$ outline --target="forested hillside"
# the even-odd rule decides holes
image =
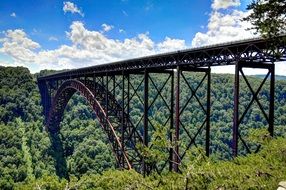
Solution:
[[[200,189],[239,188],[255,188],[272,189],[276,187],[279,181],[286,180],[285,168],[286,162],[286,141],[283,137],[286,133],[286,80],[277,80],[275,91],[276,95],[275,110],[275,135],[277,139],[272,139],[262,130],[251,130],[265,128],[266,122],[256,103],[247,115],[241,128],[244,136],[254,143],[250,145],[255,147],[257,143],[263,144],[262,149],[259,153],[236,159],[232,161],[226,161],[231,158],[230,152],[233,100],[233,75],[212,74],[212,86],[211,97],[212,101],[211,122],[211,158],[204,157],[197,149],[193,149],[186,168],[182,168],[182,174],[176,174],[165,172],[161,175],[153,174],[145,178],[134,171],[121,171],[115,170],[115,160],[105,134],[99,125],[94,114],[89,107],[85,99],[77,94],[72,97],[65,111],[64,118],[61,125],[61,134],[59,140],[63,148],[63,154],[59,155],[53,143],[43,124],[43,118],[39,92],[37,87],[36,76],[45,74],[52,71],[44,71],[35,75],[31,75],[28,69],[21,67],[14,68],[10,67],[0,67],[0,189],[92,189],[96,188],[111,189],[178,189],[196,188]],[[199,105],[195,102],[191,102],[182,116],[182,122],[191,123],[187,126],[193,134],[197,123],[201,122],[202,115],[199,110]],[[151,110],[157,123],[164,119],[163,99],[155,102]],[[241,109],[245,108],[251,99],[251,95],[245,83],[242,83],[240,98],[242,103]],[[139,118],[141,113],[139,101],[133,101],[132,106],[131,118]],[[269,97],[267,88],[263,88],[259,96],[262,104],[267,111],[268,106],[267,101]],[[186,76],[194,87],[199,83],[201,75]],[[254,77],[249,77],[250,82],[257,88],[262,79]],[[191,92],[183,85],[181,96],[187,98]],[[198,91],[198,97],[205,97],[205,87]],[[57,159],[62,159],[66,166],[57,166]],[[164,79],[156,76],[154,80],[160,81]],[[168,96],[168,87],[162,94]],[[203,140],[198,139],[198,145],[203,144]],[[57,176],[65,176],[67,179],[61,178]],[[151,99],[155,95],[151,93]],[[264,138],[260,138],[262,133]]]
[[[49,136],[44,127],[43,122],[42,108],[40,104],[40,97],[35,77],[31,75],[28,69],[20,67],[16,68],[9,68],[1,67],[0,70],[0,126],[0,152],[0,174],[1,178],[0,183],[0,189],[12,189],[14,183],[46,176],[56,175],[55,160],[56,153],[51,143]],[[68,106],[66,116],[62,125],[62,131],[65,150],[65,159],[68,164],[67,171],[70,175],[81,176],[82,174],[95,173],[99,173],[106,169],[114,167],[114,160],[105,135],[94,119],[94,115],[90,110],[83,97],[75,96]]]

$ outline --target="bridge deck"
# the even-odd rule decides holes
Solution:
[[[256,62],[271,62],[274,60],[270,48],[271,41],[268,41],[262,38],[255,38],[251,39],[237,41],[207,46],[160,54],[153,55],[110,63],[97,65],[89,67],[64,71],[38,78],[38,80],[49,80],[62,79],[85,75],[102,75],[107,73],[112,74],[118,73],[122,75],[122,71],[127,72],[135,72],[142,71],[145,69],[172,69],[179,65],[193,67],[219,66],[226,65],[233,65],[238,61],[242,60]],[[278,38],[281,43],[277,45],[280,50],[282,56],[279,60],[286,60],[286,44],[285,42],[286,34],[278,37]]]

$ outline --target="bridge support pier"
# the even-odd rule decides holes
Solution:
[[[45,126],[47,123],[48,117],[51,105],[51,99],[48,86],[46,81],[40,81],[39,80],[38,85],[40,91],[41,97],[41,102],[43,106],[43,110],[45,118]]]
[[[233,130],[232,153],[235,158],[238,154],[238,142],[240,139],[248,154],[252,152],[247,144],[240,134],[239,130],[239,126],[242,122],[245,116],[249,110],[255,100],[257,104],[268,124],[268,130],[270,135],[273,136],[274,130],[274,99],[275,77],[275,66],[274,64],[254,62],[240,62],[242,61],[236,63],[235,68],[235,72],[234,95],[234,109]],[[256,91],[253,90],[253,88],[249,82],[243,71],[243,67],[244,68],[267,69],[268,71],[260,85]],[[247,85],[252,95],[252,99],[240,116],[239,104],[240,105],[239,101],[240,87],[240,74]],[[270,76],[269,98],[268,115],[265,110],[265,109],[259,100],[258,95],[265,83]],[[260,146],[258,146],[257,150],[253,151],[256,152],[259,150]]]
[[[174,70],[166,70],[150,69],[144,71],[144,97],[143,101],[144,103],[143,126],[143,142],[145,146],[152,151],[154,144],[150,144],[150,140],[154,131],[156,133],[157,127],[153,120],[158,113],[154,112],[154,107],[157,101],[161,99],[162,104],[160,108],[169,114],[166,115],[165,121],[161,121],[160,125],[167,128],[168,137],[171,142],[172,140],[172,135],[171,131],[173,130],[174,122]],[[159,166],[155,163],[147,163],[143,159],[143,174],[145,175],[149,173],[153,169],[160,173],[164,170],[169,163],[169,170],[172,170],[172,162],[173,152],[172,148],[166,148],[166,154],[168,154],[169,160],[167,160]],[[163,92],[171,95],[167,97],[163,95]],[[158,74],[163,77],[153,77]],[[157,136],[156,138],[152,140],[157,140]]]
[[[144,117],[143,121],[144,123],[143,136],[143,140],[144,146],[148,147],[148,87],[149,87],[148,83],[149,75],[147,70],[145,70],[144,73]],[[145,158],[143,160],[143,173],[144,177],[148,172],[148,169]]]
[[[176,145],[173,154],[173,169],[175,172],[179,172],[179,166],[187,151],[190,149],[191,145],[196,145],[195,141],[197,137],[205,126],[205,153],[208,157],[210,153],[210,111],[211,107],[210,102],[211,77],[211,71],[210,67],[206,68],[197,68],[177,66],[176,73],[176,81],[175,86],[176,90],[175,111],[175,129],[174,140]],[[200,107],[203,111],[205,115],[205,119],[194,135],[193,137],[187,128],[181,120],[181,116],[186,108],[189,104],[192,99],[195,99],[198,103]],[[205,74],[199,83],[194,89],[186,77],[183,72],[203,73]],[[180,89],[182,81],[186,84],[188,89],[191,91],[191,95],[183,105],[180,101],[181,99],[180,94],[181,90]],[[180,131],[184,131],[189,139],[189,143],[182,152],[182,155],[180,152],[178,143],[180,139]],[[201,103],[200,99],[196,94],[198,90],[202,85],[205,80],[207,84],[206,86],[207,90],[206,98],[205,96],[206,101],[205,106]]]

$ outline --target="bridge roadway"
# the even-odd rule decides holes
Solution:
[[[69,70],[41,77],[37,80],[63,79],[64,78],[75,77],[79,75],[87,75],[111,73],[119,73],[123,71],[142,71],[145,69],[169,69],[176,68],[177,66],[200,67],[230,65],[234,65],[239,61],[268,62],[273,62],[275,59],[270,49],[270,45],[271,41],[267,41],[261,38],[255,38],[253,39],[243,40],[196,48],[193,48],[184,50],[161,54],[120,61],[116,62],[71,70]],[[280,36],[281,42],[275,47],[279,48],[282,56],[279,60],[286,60],[286,43],[285,41],[286,35]]]
[[[119,167],[129,169],[133,168],[145,174],[154,169],[161,171],[169,164],[169,170],[178,171],[185,158],[186,153],[204,131],[204,143],[206,156],[210,155],[210,140],[211,80],[211,66],[235,65],[234,100],[233,124],[232,133],[233,138],[231,144],[233,156],[238,156],[239,152],[238,141],[242,143],[245,150],[249,153],[258,151],[259,147],[255,150],[251,150],[248,144],[240,134],[239,127],[254,102],[256,102],[264,117],[267,122],[269,134],[273,136],[274,126],[274,96],[275,74],[275,61],[286,61],[286,34],[276,38],[274,47],[273,41],[257,38],[226,43],[149,56],[105,64],[59,72],[39,77],[38,84],[40,90],[46,127],[51,134],[58,134],[65,107],[74,93],[78,92],[87,99],[107,135]],[[153,106],[158,97],[162,98],[168,114],[163,126],[168,127],[169,133],[168,139],[176,145],[166,150],[169,156],[164,164],[151,163],[139,152],[138,143],[148,147],[151,133],[155,130],[154,124],[150,121],[150,114]],[[183,123],[181,118],[185,109],[193,98],[196,101],[205,117],[194,134],[190,134],[187,126],[191,123]],[[267,74],[255,92],[244,73],[242,68],[252,68],[268,70]],[[239,102],[240,80],[244,80],[252,97],[245,110],[240,110]],[[132,110],[132,102],[135,95],[142,104],[142,118],[135,122],[129,114]],[[269,106],[261,105],[258,95],[268,78],[269,82]],[[190,73],[201,72],[204,76],[196,88],[191,85],[184,73]],[[183,82],[191,94],[185,103],[179,93]],[[159,73],[165,76],[161,85],[151,77],[155,73]],[[206,96],[202,98],[197,95],[198,88],[202,88],[204,82],[206,90]],[[180,147],[179,140],[183,130],[187,139],[186,145]],[[168,98],[162,95],[166,85],[170,85]],[[140,84],[136,84],[132,79],[132,75],[142,79]],[[156,94],[154,99],[150,98],[150,88]],[[278,51],[280,56],[277,58],[273,52],[273,48]],[[140,89],[145,92],[140,98]]]

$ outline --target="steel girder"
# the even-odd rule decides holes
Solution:
[[[205,67],[210,66],[233,65],[238,61],[261,62],[270,62],[282,60],[286,60],[286,35],[277,37],[276,41],[281,42],[276,44],[276,49],[280,51],[281,56],[278,60],[270,44],[272,44],[272,41],[259,38],[238,41],[190,49],[174,52],[150,56],[127,60],[106,64],[66,71],[50,75],[39,77],[38,80],[64,79],[71,78],[78,76],[88,75],[91,76],[94,74],[103,75],[107,72],[110,74],[121,74],[122,71],[129,72],[140,71],[142,72],[146,69],[168,69],[172,68],[174,69],[178,66],[185,65],[191,67]]]

